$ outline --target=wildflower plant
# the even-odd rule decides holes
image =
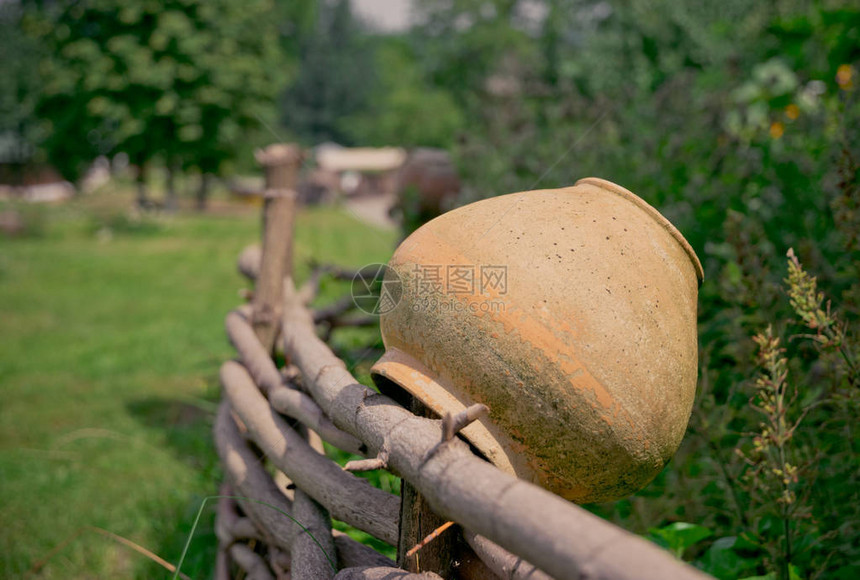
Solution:
[[[814,373],[802,373],[801,354],[796,348],[789,353],[771,324],[755,335],[757,372],[748,406],[759,417],[757,427],[740,441],[734,452],[742,463],[740,484],[748,500],[748,522],[744,535],[767,554],[766,568],[787,580],[801,568],[819,568],[834,554],[823,547],[838,535],[838,530],[828,528],[828,520],[817,513],[822,504],[820,489],[843,489],[858,478],[839,466],[857,465],[846,453],[852,454],[854,439],[830,435],[850,427],[852,414],[847,403],[857,403],[857,353],[847,326],[831,308],[831,303],[819,289],[817,279],[804,270],[792,248],[787,253],[787,276],[784,281],[791,309],[805,332],[792,337],[809,340],[815,347],[814,367],[818,363],[826,374],[836,374],[828,382],[836,388],[822,388]],[[791,369],[796,369],[799,379],[793,381]],[[826,501],[831,504],[835,498],[827,496]],[[824,360],[834,354],[833,361]]]
[[[848,386],[856,388],[858,385],[858,358],[856,352],[846,340],[846,325],[831,312],[831,304],[829,300],[825,303],[824,294],[818,290],[816,277],[809,275],[802,267],[793,250],[789,249],[787,254],[788,260],[788,276],[786,280],[791,307],[804,326],[815,334],[804,334],[799,336],[811,339],[821,351],[838,353],[841,357]]]
[[[788,579],[793,549],[793,537],[797,532],[797,520],[803,519],[807,514],[803,504],[798,502],[799,467],[793,458],[793,438],[806,413],[796,409],[797,392],[788,381],[788,363],[778,337],[774,336],[772,325],[752,339],[758,347],[757,361],[760,371],[754,382],[755,392],[750,401],[750,406],[762,416],[757,432],[752,433],[750,449],[737,448],[736,452],[749,467],[743,475],[743,483],[753,502],[765,508],[762,519],[767,525],[760,525],[754,532],[762,545],[770,548],[770,558],[784,577]],[[773,520],[779,524],[773,527]]]

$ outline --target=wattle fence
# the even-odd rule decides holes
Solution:
[[[267,174],[262,248],[250,247],[239,257],[239,270],[255,282],[252,299],[226,316],[226,330],[238,356],[221,367],[223,394],[213,433],[225,475],[215,524],[219,543],[216,579],[300,579],[498,578],[689,579],[706,577],[663,550],[534,485],[510,476],[478,457],[454,434],[474,417],[465,415],[441,420],[419,416],[357,381],[320,336],[319,322],[332,329],[350,304],[336,304],[322,312],[310,309],[322,271],[314,273],[305,285],[297,289],[292,279],[291,251],[300,151],[294,146],[274,145],[257,155]],[[397,548],[397,563],[332,528],[332,517]],[[385,468],[403,479],[401,497],[375,488],[352,472]],[[342,468],[323,453],[322,441],[364,458]],[[418,550],[410,550],[447,521],[455,522]],[[285,364],[278,365],[277,346],[282,346]]]

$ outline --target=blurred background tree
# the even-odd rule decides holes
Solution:
[[[38,62],[41,55],[39,44],[23,32],[21,25],[25,12],[21,5],[13,2],[5,2],[0,5],[0,77],[3,81],[0,85],[0,155],[17,175],[9,175],[10,180],[14,183],[20,183],[21,175],[25,165],[35,154],[34,147],[37,141],[37,123],[34,113],[35,103],[39,89]]]
[[[346,144],[353,144],[344,120],[369,106],[371,88],[376,81],[376,70],[372,65],[372,55],[368,38],[361,33],[353,16],[349,0],[317,3],[313,33],[302,33],[296,42],[301,63],[297,77],[284,94],[282,109],[282,119],[285,126],[301,140],[312,143],[331,141]]]
[[[39,69],[45,84],[35,114],[46,122],[48,137],[42,144],[49,160],[69,180],[76,183],[93,157],[124,151],[138,168],[139,203],[146,205],[146,167],[156,158],[168,168],[168,206],[175,206],[173,172],[181,167],[200,169],[203,174],[215,173],[243,147],[242,132],[273,117],[271,104],[283,83],[276,22],[272,17],[273,5],[266,0],[239,3],[226,0],[122,3],[111,0],[93,0],[83,3],[62,1],[32,15],[28,28],[46,49]]]

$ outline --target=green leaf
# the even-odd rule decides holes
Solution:
[[[705,527],[694,524],[683,522],[678,522],[659,528],[653,528],[649,530],[650,534],[663,540],[666,546],[671,551],[679,558],[681,558],[685,550],[708,537],[712,535],[711,531]]]
[[[717,538],[698,562],[702,570],[722,580],[728,580],[738,578],[754,569],[757,560],[742,557],[735,550],[739,548],[739,542],[736,536]]]

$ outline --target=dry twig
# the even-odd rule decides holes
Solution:
[[[383,446],[379,453],[376,457],[362,460],[355,460],[347,462],[343,469],[344,471],[355,472],[359,472],[370,471],[380,469],[385,469],[388,467],[389,453],[387,447],[384,443]]]
[[[442,533],[455,524],[453,521],[448,521],[437,528],[420,542],[407,551],[406,556],[407,558],[411,557],[442,534]]]

